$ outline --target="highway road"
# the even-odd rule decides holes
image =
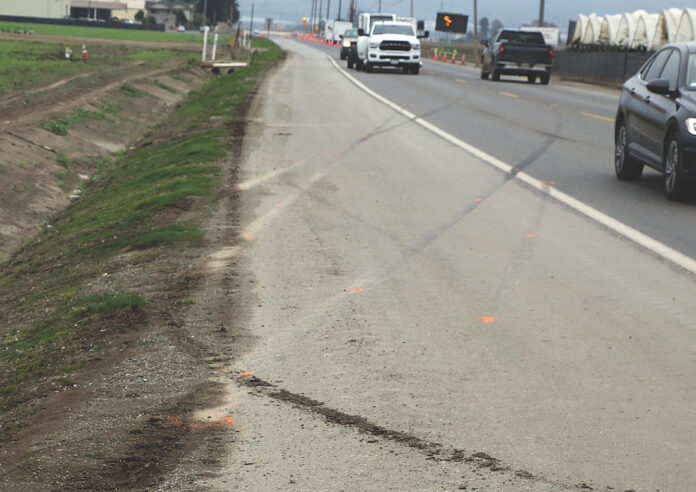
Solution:
[[[215,377],[229,388],[222,405],[201,415],[230,414],[238,431],[227,462],[196,487],[219,490],[588,490],[692,490],[696,479],[696,321],[693,275],[554,197],[557,189],[693,257],[693,204],[673,204],[662,197],[657,174],[632,185],[615,181],[612,166],[612,122],[617,92],[565,86],[480,81],[475,70],[427,63],[419,76],[392,73],[354,74],[369,88],[423,118],[421,123],[399,112],[354,83],[327,56],[328,48],[279,38],[289,56],[259,89],[249,120],[240,167],[238,227],[242,245],[225,246],[215,258],[231,258],[249,289],[238,293],[246,336],[256,342],[234,367],[220,368]],[[526,182],[491,165],[491,159],[465,149],[468,143],[534,177]],[[446,138],[429,123],[461,139]]]
[[[615,178],[613,168],[613,127],[620,91],[586,86],[553,83],[549,86],[529,85],[523,77],[505,77],[499,82],[480,80],[478,69],[424,59],[424,66],[420,76],[410,78],[397,71],[388,69],[372,74],[350,70],[350,74],[380,94],[450,133],[514,167],[523,167],[526,172],[541,180],[553,181],[556,188],[691,257],[696,259],[696,197],[688,203],[668,203],[662,194],[662,175],[647,168],[642,179],[631,183],[620,182]],[[332,57],[345,68],[345,62],[340,61],[337,48],[321,45],[313,45]]]

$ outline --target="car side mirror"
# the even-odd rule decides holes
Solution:
[[[647,89],[651,92],[656,94],[667,95],[673,95],[677,91],[670,89],[670,84],[669,80],[665,79],[655,79],[647,83]]]
[[[422,34],[417,36],[417,38],[421,39],[425,39],[429,38],[430,33],[427,30],[422,33]]]
[[[366,35],[364,30],[362,29],[358,29],[358,35],[360,36],[364,36]]]

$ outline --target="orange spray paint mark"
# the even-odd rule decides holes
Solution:
[[[476,198],[475,201],[477,202],[481,202],[484,200],[481,198]]]
[[[360,288],[353,288],[351,289],[350,290],[350,291],[356,293],[363,292],[364,290]]]
[[[181,427],[185,425],[183,423],[178,417],[172,416],[170,416],[169,419],[170,422],[175,424],[177,427]]]
[[[239,375],[244,376],[252,376],[256,374],[253,372],[240,372]]]
[[[211,427],[226,426],[233,425],[233,421],[231,417],[232,416],[225,416],[223,421],[214,423],[210,423],[192,424],[188,427],[193,428],[206,428]]]
[[[484,323],[489,324],[494,323],[496,320],[496,318],[491,316],[481,316],[479,319]]]
[[[526,235],[528,236],[526,237],[532,238],[537,236],[536,234],[531,233]]]
[[[275,208],[280,209],[285,208],[285,205],[281,204],[277,204],[276,206],[275,204]]]
[[[246,235],[244,236],[246,240],[254,240],[255,238],[254,236],[250,235]]]

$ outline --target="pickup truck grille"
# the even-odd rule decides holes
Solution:
[[[411,47],[410,43],[406,41],[383,41],[380,45],[380,49],[384,51],[410,51]]]

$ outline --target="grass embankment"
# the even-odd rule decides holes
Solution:
[[[0,327],[0,414],[27,398],[27,387],[40,380],[66,374],[84,363],[78,357],[70,355],[78,344],[102,339],[102,330],[110,330],[104,313],[144,305],[148,299],[140,293],[118,286],[118,290],[94,291],[105,272],[116,277],[119,271],[150,262],[171,252],[202,246],[205,237],[199,226],[206,214],[187,214],[184,221],[184,203],[196,196],[210,206],[211,195],[221,184],[221,169],[218,162],[225,157],[231,129],[239,123],[239,111],[263,69],[279,57],[280,49],[270,41],[260,40],[266,51],[256,57],[252,66],[212,80],[201,89],[191,94],[141,146],[117,159],[103,169],[100,181],[87,187],[81,200],[53,219],[40,235],[0,268],[0,319],[5,320]]]
[[[32,40],[29,36],[16,39],[0,40],[0,96],[11,90],[25,89],[52,82],[61,78],[82,72],[90,72],[103,75],[106,71],[127,67],[134,61],[148,61],[149,66],[156,66],[155,64],[178,58],[184,59],[192,57],[191,53],[187,52],[157,48],[149,49],[136,46],[118,45],[89,45],[89,63],[78,61],[81,55],[79,44],[72,44],[74,62],[65,60],[65,48],[71,44],[62,42],[44,42]],[[193,56],[195,62],[200,59]]]

